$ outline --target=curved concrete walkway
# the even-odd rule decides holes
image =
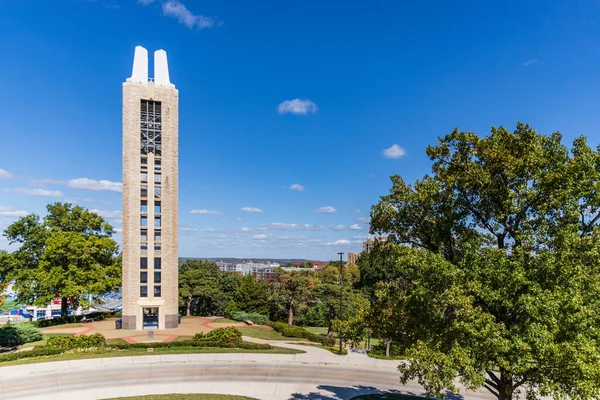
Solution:
[[[0,368],[0,399],[63,400],[92,400],[135,395],[171,393],[214,393],[244,395],[263,400],[287,400],[348,399],[356,395],[390,390],[416,394],[423,394],[421,386],[414,382],[404,386],[398,382],[397,361],[372,359],[360,354],[339,356],[319,348],[277,342],[278,346],[299,349],[307,353],[294,355],[276,354],[182,354],[108,358],[54,362],[4,367]],[[463,397],[470,400],[492,398],[485,393],[466,392]]]

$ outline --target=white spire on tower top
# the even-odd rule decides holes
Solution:
[[[161,86],[165,86],[174,87],[174,85],[170,83],[168,66],[167,57],[166,51],[161,49],[154,52],[154,80],[156,85]]]
[[[126,80],[129,82],[148,83],[148,51],[141,46],[136,46],[135,50],[132,74],[132,76]]]
[[[135,50],[132,74],[131,78],[127,78],[127,82],[146,83],[149,81],[148,76],[148,52],[143,46],[136,46]],[[155,85],[160,86],[175,87],[170,81],[167,58],[167,55],[165,51],[161,49],[154,52],[154,79]]]

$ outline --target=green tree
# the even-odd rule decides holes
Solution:
[[[492,129],[491,135],[481,138],[472,133],[455,131],[440,140],[440,145],[426,149],[433,164],[432,174],[409,186],[398,176],[392,177],[392,190],[372,210],[372,233],[386,234],[391,245],[375,247],[373,259],[389,264],[383,269],[404,280],[403,300],[398,304],[405,316],[402,337],[407,347],[408,363],[399,366],[402,382],[417,378],[431,394],[440,395],[446,390],[456,391],[455,378],[471,389],[485,387],[500,400],[509,400],[524,391],[528,398],[546,396],[591,399],[600,396],[600,264],[600,153],[588,147],[584,138],[575,139],[571,152],[562,145],[560,134],[540,135],[527,125],[519,124],[513,133],[501,127]]]
[[[192,316],[192,306],[196,309],[195,315],[210,315],[217,309],[222,309],[228,300],[221,290],[220,285],[220,271],[218,266],[213,262],[194,259],[188,259],[179,267],[179,292],[180,304],[185,305],[186,316]]]
[[[271,283],[275,299],[279,300],[286,308],[288,312],[288,324],[293,324],[294,318],[294,310],[298,303],[302,303],[308,300],[312,295],[317,282],[315,275],[313,271],[286,271],[280,268],[277,272],[277,278]]]
[[[263,279],[256,279],[251,273],[240,277],[238,291],[235,300],[237,305],[242,311],[259,313],[267,315],[270,307],[271,295],[269,285],[267,281]]]
[[[370,311],[367,317],[367,324],[372,330],[374,337],[381,339],[386,347],[386,356],[390,358],[390,347],[393,340],[400,340],[405,339],[404,335],[404,331],[406,324],[406,315],[403,304],[404,298],[404,285],[402,281],[381,281],[376,284],[372,299]]]
[[[0,273],[0,310],[3,305],[6,298],[5,292],[8,287],[9,283],[6,276]],[[0,272],[3,267],[1,267],[9,264],[11,258],[9,253],[5,251],[0,251]]]
[[[339,261],[337,266],[333,265],[328,265],[317,274],[318,281],[315,292],[320,301],[324,304],[327,309],[326,319],[328,326],[328,335],[332,337],[335,331],[333,321],[340,318],[339,314],[340,300],[340,280]],[[350,314],[352,306],[351,301],[351,294],[353,293],[352,282],[352,276],[346,268],[342,268],[342,307],[346,312],[342,311],[342,320],[345,320]]]
[[[45,307],[60,295],[62,316],[67,317],[69,304],[74,308],[88,305],[88,295],[92,298],[118,287],[121,282],[121,263],[116,242],[112,239],[113,229],[102,217],[81,207],[65,203],[55,203],[47,206],[48,215],[41,220],[35,213],[21,218],[5,229],[4,235],[11,244],[16,244],[20,247],[8,257],[3,255],[0,266],[0,275],[6,279],[14,282],[14,288],[18,294],[18,301],[24,304],[32,304]]]

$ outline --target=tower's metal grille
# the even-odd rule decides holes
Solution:
[[[145,155],[152,153],[156,156],[161,156],[161,150],[162,146],[161,137],[162,120],[161,115],[161,102],[146,100],[141,100],[141,154]]]

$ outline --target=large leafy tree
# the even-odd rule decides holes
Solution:
[[[433,164],[432,174],[409,186],[398,176],[392,177],[392,190],[372,210],[372,233],[387,234],[390,245],[377,247],[369,258],[387,263],[384,269],[405,282],[402,301],[398,303],[405,319],[401,335],[407,347],[408,363],[399,366],[402,382],[417,378],[431,394],[440,395],[446,390],[456,391],[455,379],[459,379],[467,388],[485,387],[500,400],[510,399],[523,391],[531,398],[546,396],[591,399],[600,396],[600,267],[600,153],[588,147],[584,138],[575,139],[571,151],[561,144],[561,134],[541,135],[527,125],[519,124],[514,132],[494,127],[490,135],[482,138],[473,133],[456,131],[440,139],[439,145],[426,149]]]
[[[117,243],[112,239],[113,229],[102,217],[81,207],[66,203],[55,203],[47,206],[48,214],[42,219],[34,213],[21,218],[12,224],[5,230],[4,235],[10,243],[20,247],[7,257],[3,257],[0,266],[0,276],[13,282],[20,303],[45,306],[60,296],[62,316],[67,316],[69,304],[74,308],[80,305],[88,305],[88,300],[119,286],[121,282],[121,264]]]
[[[297,307],[298,303],[306,302],[313,294],[317,281],[313,271],[286,271],[280,268],[277,272],[277,277],[272,283],[274,297],[281,302],[287,308],[288,314],[288,324],[293,324],[295,307]]]
[[[179,292],[180,302],[185,308],[187,316],[191,316],[193,307],[195,310],[194,315],[211,315],[217,311],[222,310],[229,299],[221,289],[221,273],[218,266],[214,262],[192,259],[188,259],[180,266],[179,275]]]
[[[240,277],[238,291],[235,297],[235,301],[237,305],[242,311],[259,313],[264,314],[268,314],[269,309],[272,296],[271,295],[269,283],[264,279],[257,279],[252,274],[248,274]]]

